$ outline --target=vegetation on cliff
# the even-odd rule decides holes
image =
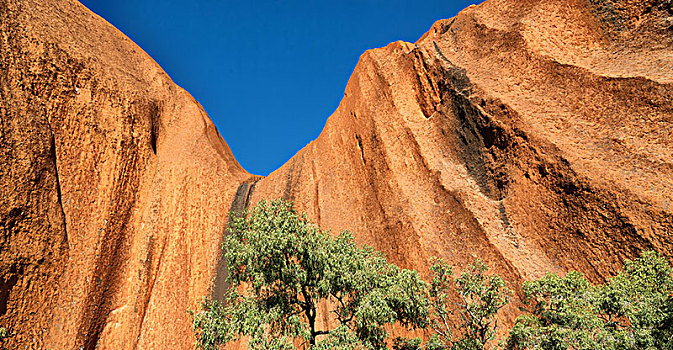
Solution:
[[[564,278],[552,273],[541,279],[525,283],[523,291],[530,307],[528,311],[519,318],[511,330],[507,345],[508,349],[623,349],[673,349],[673,282],[671,266],[666,259],[657,253],[648,250],[639,259],[625,262],[624,270],[604,284],[593,285],[579,272],[569,272]]]
[[[195,314],[195,324],[199,345],[207,349],[213,349],[219,344],[237,340],[242,336],[248,336],[250,349],[292,349],[295,344],[316,349],[329,349],[337,347],[342,349],[385,348],[387,336],[386,326],[396,323],[413,327],[424,327],[427,317],[426,283],[413,271],[398,268],[369,247],[357,247],[350,232],[343,232],[335,237],[308,222],[304,216],[297,213],[288,202],[274,201],[268,204],[262,201],[248,216],[232,216],[228,234],[224,243],[230,288],[223,305],[215,301],[204,303],[204,312]],[[334,328],[326,328],[323,321],[328,316],[333,322]]]
[[[232,215],[224,245],[230,289],[223,302],[204,300],[201,311],[193,314],[198,348],[215,349],[220,345],[246,338],[251,349],[384,349],[390,346],[397,350],[426,349],[477,350],[503,348],[509,350],[616,349],[673,349],[673,270],[665,257],[650,250],[634,261],[626,261],[623,271],[603,284],[593,285],[580,273],[572,271],[564,276],[549,274],[542,279],[525,282],[522,289],[525,307],[513,326],[502,341],[496,341],[498,312],[509,302],[511,291],[500,276],[490,273],[487,265],[478,260],[466,267],[458,276],[454,276],[453,267],[436,258],[431,268],[432,275],[429,283],[423,281],[415,271],[400,269],[370,247],[357,247],[350,232],[345,231],[336,236],[322,230],[294,210],[291,203],[278,200],[269,203],[261,202],[248,214]],[[393,324],[422,331],[423,338],[388,338],[388,332]]]

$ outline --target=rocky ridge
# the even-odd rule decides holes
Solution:
[[[460,267],[479,256],[514,284],[549,271],[580,270],[597,282],[609,276],[623,261],[648,248],[672,256],[673,188],[673,9],[668,0],[490,0],[437,23],[416,43],[397,42],[363,54],[346,88],[344,98],[319,137],[267,178],[253,177],[240,167],[199,104],[172,81],[150,57],[117,30],[74,0],[0,0],[0,211],[0,324],[16,332],[9,345],[62,349],[190,348],[194,341],[187,312],[203,296],[217,291],[219,248],[229,210],[280,197],[290,199],[315,222],[334,231],[351,229],[359,242],[372,245],[401,266],[427,271],[429,257],[439,256]],[[512,319],[512,308],[503,317]]]
[[[0,276],[0,323],[15,333],[8,346],[61,349],[188,348],[194,343],[188,308],[196,308],[198,299],[209,293],[231,201],[239,183],[250,177],[235,161],[229,149],[199,104],[186,92],[174,84],[158,65],[129,39],[76,1],[0,1],[0,102],[0,173]]]

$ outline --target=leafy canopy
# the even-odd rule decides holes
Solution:
[[[480,350],[495,348],[492,344],[496,333],[498,312],[509,302],[511,294],[502,278],[488,273],[488,266],[477,260],[455,278],[452,267],[438,259],[432,266],[433,277],[430,285],[421,280],[416,272],[398,268],[369,247],[357,247],[351,234],[345,231],[336,236],[321,230],[295,211],[290,203],[278,200],[258,204],[249,215],[232,216],[228,234],[223,244],[228,270],[228,282],[231,286],[223,302],[204,300],[202,311],[193,315],[198,347],[210,349],[248,336],[251,349],[293,349],[297,347],[314,349],[385,349],[388,338],[386,328],[395,322],[410,328],[428,329],[432,335],[426,340],[397,338],[392,347],[397,350],[425,349]],[[572,271],[564,277],[549,273],[542,279],[525,282],[522,292],[528,307],[511,328],[505,346],[509,350],[598,350],[673,349],[673,270],[664,256],[650,251],[633,261],[626,261],[623,271],[603,285],[592,285],[581,273]]]
[[[594,286],[579,272],[570,272],[564,278],[552,273],[541,279],[524,283],[523,291],[531,307],[528,313],[518,318],[515,326],[511,329],[507,347],[511,349],[563,349],[591,350],[600,349],[627,350],[632,349],[673,349],[673,280],[671,267],[665,258],[657,253],[650,251],[633,261],[626,261],[623,271],[603,285]]]
[[[261,202],[250,213],[231,217],[228,235],[223,243],[228,271],[228,282],[231,286],[223,303],[206,300],[202,306],[204,310],[194,315],[194,325],[197,335],[197,346],[206,349],[215,349],[218,345],[234,341],[246,336],[250,338],[249,346],[253,349],[293,349],[297,346],[314,349],[380,349],[386,347],[387,332],[385,327],[396,322],[409,327],[424,327],[428,314],[427,285],[416,272],[400,268],[387,262],[381,254],[368,247],[357,247],[350,232],[345,231],[335,237],[308,222],[305,216],[298,214],[288,202],[277,200],[269,203]],[[328,317],[335,326],[330,329],[319,327],[319,321]]]
[[[429,327],[434,333],[426,343],[425,348],[430,349],[481,350],[486,349],[488,345],[494,338],[497,325],[497,313],[509,302],[511,291],[505,287],[504,281],[499,275],[488,274],[489,267],[479,260],[469,265],[456,279],[453,275],[453,268],[440,259],[436,259],[431,269],[434,274],[429,289],[430,308],[429,313]],[[460,322],[455,323],[454,314],[458,314]],[[453,329],[461,331],[454,337]]]

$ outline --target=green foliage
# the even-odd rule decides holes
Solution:
[[[641,258],[626,262],[623,271],[598,290],[597,297],[597,303],[609,335],[604,342],[614,349],[673,349],[673,270],[667,260],[656,252],[648,251],[643,254]]]
[[[594,305],[595,289],[581,273],[571,272],[562,278],[555,274],[549,274],[539,280],[526,282],[523,289],[524,297],[532,303],[530,314],[520,317],[510,332],[508,347],[515,349],[592,349],[596,347],[596,333],[599,329],[601,322],[596,313],[596,309]]]
[[[424,327],[427,319],[428,302],[426,296],[427,285],[415,271],[405,270],[387,262],[379,253],[368,247],[358,248],[347,230],[335,237],[321,230],[295,211],[290,203],[278,200],[270,203],[260,202],[249,215],[232,216],[228,234],[223,245],[228,269],[228,282],[231,286],[223,305],[213,301],[205,301],[200,312],[194,314],[194,326],[197,336],[197,346],[206,349],[214,349],[219,345],[248,336],[251,349],[294,349],[297,344],[314,349],[380,349],[386,347],[387,333],[385,327],[396,322],[409,327]],[[329,316],[338,319],[335,329],[318,329],[316,321]],[[329,307],[324,312],[322,306]]]
[[[654,252],[645,252],[642,257],[633,261],[627,261],[623,271],[603,285],[593,287],[581,273],[570,272],[564,278],[551,273],[539,280],[525,283],[523,291],[531,307],[528,313],[518,318],[516,324],[511,330],[507,345],[508,349],[612,349],[616,350],[641,349],[673,349],[673,284],[672,269],[665,258]]]
[[[295,211],[290,203],[279,201],[262,202],[249,213],[231,217],[229,231],[223,246],[228,269],[227,281],[231,286],[223,302],[204,300],[201,311],[192,313],[198,348],[209,349],[246,337],[250,349],[294,349],[298,347],[314,350],[341,349],[345,350],[384,349],[389,343],[387,329],[394,323],[411,328],[429,329],[432,334],[428,340],[397,338],[392,342],[393,350],[482,350],[494,348],[498,312],[509,302],[511,294],[501,277],[488,273],[488,267],[479,260],[470,265],[458,276],[454,276],[453,268],[440,259],[432,264],[432,280],[428,285],[416,272],[398,268],[369,247],[358,247],[347,230],[336,236],[321,230]],[[673,270],[665,258],[654,252],[645,252],[638,260],[626,261],[623,271],[603,285],[593,285],[579,272],[570,272],[563,277],[551,273],[538,280],[525,282],[522,291],[527,308],[510,330],[505,347],[510,350],[598,350],[673,349]],[[4,328],[0,328],[0,340],[9,335]],[[330,318],[331,329],[319,328]]]
[[[497,326],[497,313],[508,303],[511,292],[505,286],[504,280],[500,276],[487,274],[488,266],[479,260],[470,265],[454,280],[453,275],[453,269],[441,260],[437,260],[432,266],[433,276],[430,288],[431,311],[429,324],[434,333],[427,343],[427,349],[456,349],[469,350],[486,349],[488,344],[493,340]],[[460,330],[459,336],[454,338],[452,330],[456,325],[452,325],[450,315],[458,313],[462,322],[457,326]],[[452,302],[451,294],[457,294],[460,302]]]
[[[3,349],[7,349],[3,346],[1,345],[5,344],[5,340],[12,336],[11,332],[9,331],[4,327],[0,327],[0,349],[5,350]]]

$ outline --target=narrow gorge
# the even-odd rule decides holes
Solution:
[[[318,137],[266,178],[250,174],[241,167],[199,103],[171,80],[155,61],[123,34],[75,0],[0,0],[0,275],[0,325],[13,331],[8,348],[65,349],[190,349],[195,344],[189,313],[203,296],[223,293],[220,246],[230,210],[244,208],[266,199],[287,198],[324,229],[353,231],[358,243],[373,246],[398,265],[427,273],[430,257],[443,257],[454,266],[464,266],[478,256],[514,285],[549,272],[579,271],[599,283],[646,248],[673,256],[673,42],[673,8],[669,0],[491,0],[465,9],[454,18],[439,20],[415,43],[398,41],[363,53],[348,83],[342,101]],[[516,301],[502,315],[505,323],[513,318]]]

